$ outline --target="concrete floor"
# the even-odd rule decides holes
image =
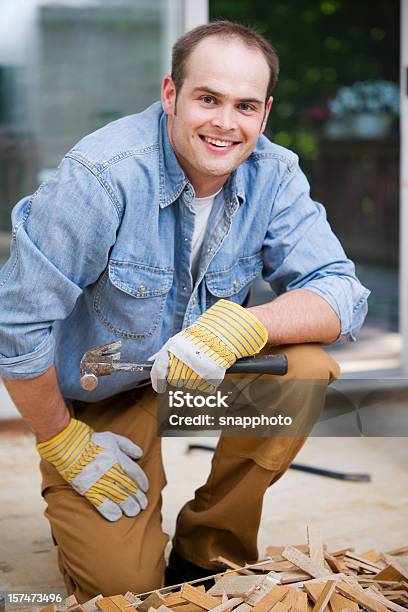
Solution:
[[[407,440],[403,438],[310,438],[297,458],[300,463],[354,472],[369,472],[372,476],[372,483],[359,483],[345,482],[297,472],[291,470],[266,494],[259,543],[261,555],[268,544],[305,543],[305,527],[308,522],[321,525],[324,540],[332,550],[351,544],[360,552],[370,549],[387,550],[408,544],[408,463]],[[63,584],[57,568],[55,551],[49,535],[48,524],[42,514],[44,507],[39,491],[38,459],[31,434],[0,433],[0,590],[38,590],[63,589]],[[215,442],[214,438],[165,438],[164,451],[169,483],[164,492],[163,529],[172,535],[178,510],[204,480],[209,468],[212,454],[199,451],[192,452],[186,461],[185,449],[189,441],[211,444]]]

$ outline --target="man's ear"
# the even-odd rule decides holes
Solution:
[[[266,104],[264,117],[263,120],[261,128],[261,132],[262,134],[265,130],[267,123],[269,115],[272,105],[273,101],[273,97],[271,96],[270,96]]]
[[[162,105],[164,112],[172,116],[175,114],[176,98],[176,90],[174,82],[170,75],[166,75],[163,79],[161,89],[161,97]]]

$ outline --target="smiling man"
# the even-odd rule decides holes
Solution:
[[[229,22],[216,22],[193,29],[178,40],[173,50],[172,75],[163,78],[162,99],[143,112],[119,120],[82,139],[64,158],[55,175],[34,194],[18,202],[13,212],[13,239],[10,259],[0,273],[0,372],[14,401],[34,433],[41,458],[42,490],[66,588],[82,602],[100,593],[144,592],[162,586],[165,572],[164,550],[168,539],[161,529],[161,493],[165,480],[156,421],[156,397],[167,385],[213,391],[236,360],[263,351],[287,353],[289,365],[285,397],[278,398],[268,390],[268,402],[276,412],[295,407],[296,417],[310,426],[323,406],[327,384],[338,376],[338,367],[319,345],[354,336],[364,321],[368,291],[356,279],[354,267],[328,225],[323,207],[312,200],[296,154],[269,141],[263,134],[272,105],[272,91],[278,76],[278,57],[267,41],[249,28]],[[295,437],[233,438],[220,437],[208,479],[179,514],[165,579],[168,585],[208,575],[218,568],[213,559],[221,555],[241,564],[257,560],[257,536],[264,492],[286,472],[308,433],[300,429]],[[152,355],[151,385],[143,373],[105,377],[92,393],[79,386],[79,362],[85,350],[121,338],[128,361],[142,362]],[[247,307],[251,283],[261,272],[278,297],[262,306]],[[300,406],[298,381],[312,379],[316,383],[302,389]],[[249,383],[274,381],[271,375],[257,375]]]

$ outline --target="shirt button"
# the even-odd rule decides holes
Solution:
[[[235,279],[233,282],[233,286],[235,289],[238,285],[238,283]]]
[[[185,285],[183,288],[183,291],[187,291],[187,287]]]
[[[196,302],[196,298],[192,298],[192,303],[195,304]]]
[[[142,295],[145,293],[145,287],[144,285],[140,285],[138,289],[138,293]]]
[[[213,248],[209,247],[207,250],[208,253],[211,253],[213,250]]]
[[[187,242],[188,240],[188,239],[186,236],[184,239],[184,242]]]

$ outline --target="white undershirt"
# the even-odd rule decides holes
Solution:
[[[194,280],[196,278],[199,266],[201,251],[207,227],[208,221],[215,198],[221,190],[222,188],[214,194],[203,198],[194,198],[192,205],[193,205],[195,212],[195,222],[193,236],[192,240],[191,271]]]

